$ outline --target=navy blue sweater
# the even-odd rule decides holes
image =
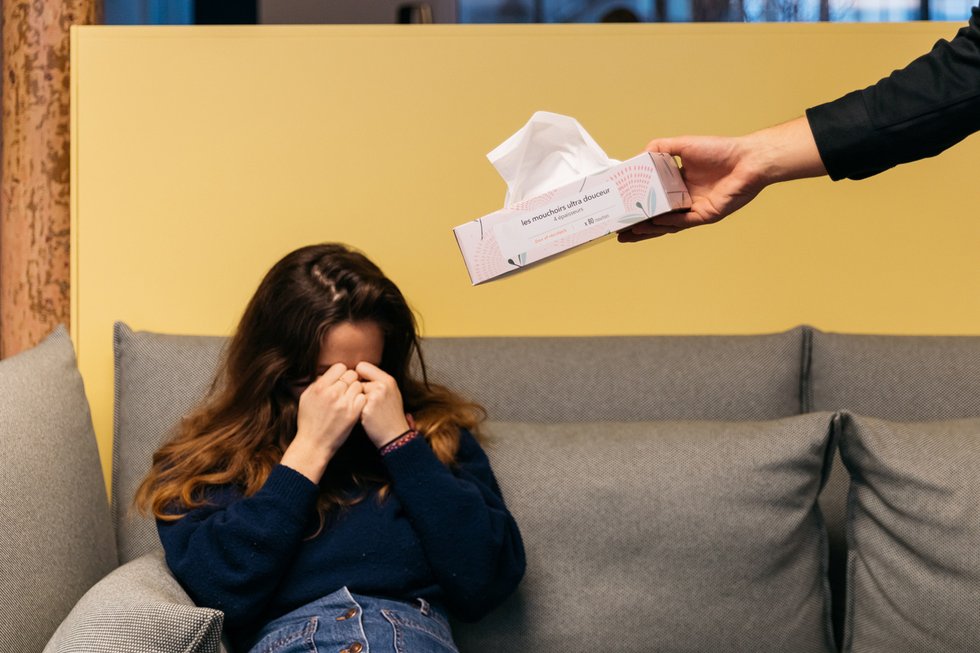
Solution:
[[[505,505],[485,453],[470,433],[462,430],[456,468],[449,469],[440,462],[425,439],[420,437],[380,458],[391,483],[391,493],[380,503],[375,492],[359,503],[329,516],[324,531],[309,540],[319,524],[316,508],[319,487],[290,467],[276,465],[261,490],[247,498],[235,487],[213,488],[207,495],[210,504],[192,511],[178,520],[156,522],[169,567],[196,604],[223,610],[227,631],[238,646],[247,645],[268,621],[346,586],[354,593],[412,601],[416,596],[442,606],[460,620],[475,621],[501,603],[515,589],[525,570],[524,550],[518,527]]]

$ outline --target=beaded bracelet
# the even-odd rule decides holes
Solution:
[[[419,436],[419,432],[413,428],[410,428],[398,436],[380,449],[380,455],[384,456],[406,444]]]

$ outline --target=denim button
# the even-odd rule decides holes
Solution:
[[[350,653],[360,653],[363,649],[363,645],[359,642],[354,642],[350,647]]]
[[[351,608],[347,612],[335,618],[338,621],[343,621],[351,618],[357,615],[357,608]]]

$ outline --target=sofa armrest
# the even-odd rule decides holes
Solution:
[[[57,653],[73,651],[150,651],[192,653],[216,653],[227,651],[220,642],[224,614],[217,610],[197,607],[170,573],[161,551],[156,551],[129,562],[104,577],[81,598],[58,628],[45,648],[43,653]]]

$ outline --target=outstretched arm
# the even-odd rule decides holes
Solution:
[[[737,138],[690,136],[652,140],[646,149],[681,157],[683,175],[693,200],[691,211],[658,216],[619,233],[620,242],[633,242],[672,233],[693,226],[717,222],[745,205],[767,186],[779,181],[829,174],[832,179],[863,179],[902,163],[933,156],[980,129],[980,6],[973,8],[971,20],[951,41],[939,40],[930,51],[875,84],[807,110],[805,117]]]

